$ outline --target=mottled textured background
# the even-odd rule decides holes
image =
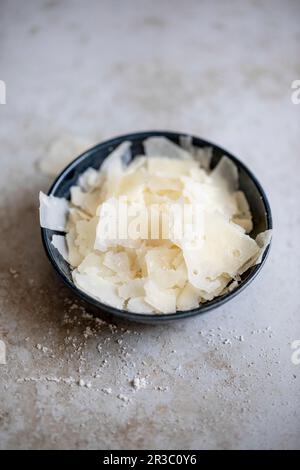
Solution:
[[[0,336],[7,348],[7,365],[0,365],[0,448],[131,448],[261,448],[300,448],[300,366],[292,363],[292,341],[300,339],[299,260],[300,219],[299,215],[300,129],[300,105],[291,104],[291,82],[300,78],[300,0],[277,1],[142,1],[121,1],[0,0],[0,77],[7,85],[7,105],[0,105]],[[66,136],[70,140],[80,138],[92,143],[123,133],[152,128],[190,132],[215,142],[233,152],[253,170],[267,191],[273,211],[275,230],[271,254],[261,274],[245,292],[223,307],[202,317],[158,327],[119,323],[115,326],[93,320],[54,274],[41,247],[37,208],[37,193],[50,187],[51,178],[41,174],[36,162],[47,155],[52,144]],[[136,391],[129,381],[138,376],[146,378],[146,387]]]

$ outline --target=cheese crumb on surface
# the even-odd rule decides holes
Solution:
[[[214,169],[210,171],[211,150],[193,148],[187,140],[181,147],[162,137],[152,137],[144,142],[146,156],[138,156],[131,161],[130,142],[124,142],[107,157],[99,170],[90,168],[80,176],[77,185],[71,188],[71,200],[67,210],[67,200],[41,195],[41,224],[48,228],[67,232],[66,238],[54,234],[52,244],[71,265],[74,284],[81,290],[105,304],[140,314],[164,314],[197,308],[201,304],[236,288],[240,280],[240,275],[259,261],[270,239],[270,231],[259,234],[255,240],[247,234],[253,229],[251,212],[246,197],[239,189],[238,173],[235,164],[227,157],[223,157]],[[52,215],[58,210],[58,219]]]
[[[118,394],[117,397],[117,398],[126,403],[129,403],[130,399],[126,396],[122,394]]]
[[[134,389],[137,390],[141,389],[146,387],[146,378],[142,377],[135,377],[131,382]]]

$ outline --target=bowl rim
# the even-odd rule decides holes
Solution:
[[[167,322],[173,320],[178,320],[206,313],[223,305],[241,292],[251,283],[261,270],[266,260],[270,250],[271,241],[264,252],[260,263],[252,267],[252,271],[247,278],[238,285],[234,290],[212,300],[202,304],[192,310],[178,311],[166,314],[142,314],[116,308],[103,303],[92,297],[80,289],[72,282],[68,278],[65,274],[59,267],[50,249],[50,242],[49,232],[52,234],[57,233],[52,230],[41,228],[41,235],[43,244],[47,257],[58,275],[69,288],[81,299],[97,308],[101,311],[122,319],[135,321],[141,323],[156,323]],[[266,194],[258,180],[248,167],[236,157],[226,150],[218,145],[206,140],[188,133],[165,130],[152,130],[150,131],[143,131],[125,134],[109,139],[99,143],[82,153],[63,169],[55,179],[48,192],[48,196],[53,195],[64,180],[66,175],[75,168],[81,162],[86,158],[94,153],[103,146],[111,146],[121,143],[126,140],[132,141],[137,140],[143,141],[149,137],[170,137],[177,138],[188,136],[192,138],[193,142],[221,151],[227,156],[236,164],[238,168],[242,168],[255,185],[259,193],[265,208],[267,226],[267,230],[273,229],[273,223],[271,209]]]

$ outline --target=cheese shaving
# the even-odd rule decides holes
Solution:
[[[40,207],[39,211],[40,215],[40,223],[41,227],[48,229],[60,231],[65,231],[66,229],[67,216],[69,207],[69,204],[67,200],[63,198],[59,198],[52,196],[48,196],[41,192],[40,191],[39,197],[40,203]]]
[[[62,257],[69,263],[69,255],[65,236],[61,235],[56,235],[55,233],[52,237],[52,242],[51,240],[52,245],[56,248]]]

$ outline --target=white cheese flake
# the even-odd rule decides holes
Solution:
[[[51,240],[52,245],[56,248],[62,257],[68,262],[69,262],[69,258],[68,249],[65,236],[61,235],[54,234],[52,237],[52,242]]]
[[[48,196],[42,192],[39,193],[40,206],[39,210],[40,216],[40,223],[41,227],[53,230],[61,231],[65,231],[66,227],[67,217],[69,209],[69,204],[67,200],[63,198],[59,198],[52,195]]]

